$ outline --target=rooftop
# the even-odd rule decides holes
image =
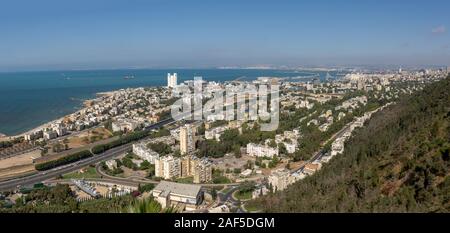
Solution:
[[[170,193],[184,196],[193,197],[195,198],[200,191],[202,186],[198,185],[186,184],[171,182],[165,181],[161,181],[154,189],[155,191],[168,192],[170,191]]]

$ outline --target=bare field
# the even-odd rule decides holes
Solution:
[[[40,155],[40,150],[34,150],[34,151],[13,157],[5,159],[0,160],[0,179],[10,178],[11,177],[18,176],[30,173],[35,171],[33,163],[33,158],[38,158],[42,155]]]
[[[31,164],[33,163],[33,159],[41,157],[40,152],[40,150],[34,150],[34,151],[9,158],[0,160],[0,169],[10,168],[11,167],[24,165]]]
[[[247,161],[255,161],[255,158],[250,156],[245,155],[240,158],[235,158],[235,156],[233,155],[225,155],[224,157],[220,158],[214,158],[210,159],[213,161],[213,166],[218,169],[224,170],[228,169],[241,168],[247,164]]]
[[[82,133],[76,136],[70,137],[68,139],[68,144],[69,148],[77,148],[85,146],[98,141],[106,139],[112,137],[112,135],[110,131],[104,128],[100,127]]]
[[[12,167],[10,168],[0,169],[0,180],[3,180],[32,174],[36,172],[34,165],[30,164],[31,165],[25,165]]]

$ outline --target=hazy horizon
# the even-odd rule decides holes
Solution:
[[[450,17],[446,11],[450,8],[450,2],[438,0],[424,2],[414,1],[318,1],[310,2],[288,1],[279,2],[267,1],[229,1],[221,2],[199,1],[88,1],[66,2],[48,0],[24,3],[20,0],[7,3],[0,10],[0,31],[3,35],[0,39],[0,72],[59,70],[123,69],[203,68],[265,66],[314,67],[347,66],[445,66],[450,65],[450,39],[447,28],[450,23]]]

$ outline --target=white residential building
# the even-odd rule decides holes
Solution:
[[[112,123],[112,128],[113,132],[124,131],[133,131],[141,124],[137,121],[132,119],[131,119],[122,118],[118,119]]]
[[[260,197],[266,195],[269,191],[265,185],[262,185],[255,188],[255,189],[252,193],[252,199],[255,199]]]
[[[117,162],[113,159],[111,160],[109,160],[105,162],[106,166],[110,169],[113,170],[113,169],[117,168]]]
[[[147,161],[151,163],[149,164],[155,164],[155,162],[158,158],[159,160],[160,155],[156,152],[147,147],[147,142],[140,142],[142,143],[133,144],[133,145],[132,149],[134,154],[135,154],[142,159]]]
[[[332,143],[331,150],[331,155],[332,157],[338,155],[338,154],[342,154],[344,151],[344,146],[345,138],[342,137],[337,139]]]
[[[295,153],[297,146],[297,145],[296,141],[291,141],[293,142],[283,142],[284,145],[286,149],[287,153],[291,154],[294,153]]]
[[[248,155],[258,157],[266,157],[271,158],[279,155],[279,151],[278,148],[273,148],[265,145],[261,145],[252,143],[248,143],[250,144],[247,144],[247,149],[246,151]]]
[[[173,73],[173,74],[168,73],[167,76],[167,87],[171,88],[175,88],[177,85],[177,73]]]
[[[290,172],[287,170],[283,169],[281,170],[277,170],[272,173],[268,178],[269,183],[272,187],[274,192],[275,191],[281,191],[287,188],[290,183]]]
[[[211,139],[217,139],[215,140],[220,141],[220,137],[223,132],[228,128],[226,127],[218,127],[208,130],[205,131],[205,138],[210,140]]]
[[[58,137],[57,132],[52,130],[48,130],[48,131],[43,132],[43,136],[45,140],[49,140],[54,139]]]

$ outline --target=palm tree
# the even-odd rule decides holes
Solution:
[[[127,212],[132,213],[175,213],[178,211],[173,207],[162,208],[160,204],[152,198],[147,198],[140,200],[136,200],[133,204],[129,206]]]

